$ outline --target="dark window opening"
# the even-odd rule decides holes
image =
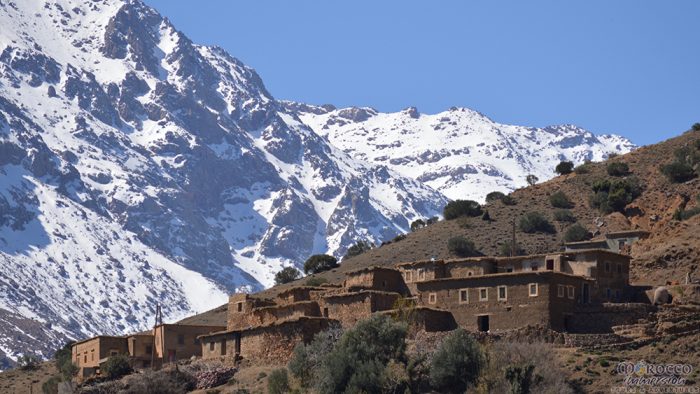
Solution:
[[[214,342],[210,342],[209,345],[209,349],[210,351],[214,351],[215,349],[215,344]]]
[[[221,355],[226,355],[226,341],[225,339],[221,341]]]
[[[485,315],[483,316],[477,316],[477,322],[478,330],[481,332],[485,332],[489,331],[489,316]]]
[[[150,354],[152,353],[152,346],[146,346],[145,351],[145,353]]]
[[[554,261],[553,259],[549,259],[547,260],[546,261],[546,269],[549,270],[554,270]]]
[[[328,316],[329,318],[329,310],[326,306],[323,310],[323,316],[327,318]]]
[[[184,345],[185,343],[185,338],[183,334],[179,334],[177,338],[178,344],[179,345]]]

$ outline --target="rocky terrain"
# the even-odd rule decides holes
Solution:
[[[358,109],[337,110],[278,101],[268,92],[257,72],[217,47],[196,45],[158,13],[138,0],[104,0],[16,1],[0,0],[0,268],[0,370],[9,367],[20,353],[30,351],[46,357],[69,338],[138,331],[152,324],[155,307],[160,303],[169,322],[223,303],[230,291],[259,291],[271,285],[273,276],[282,266],[299,265],[312,253],[327,252],[340,256],[358,239],[378,244],[408,230],[413,219],[438,215],[448,199],[478,181],[481,198],[492,186],[504,191],[522,185],[522,174],[532,172],[544,179],[552,175],[551,163],[564,157],[574,160],[601,159],[610,151],[627,152],[633,145],[620,137],[596,137],[572,126],[537,129],[498,125],[473,111],[461,110],[452,115],[385,114],[387,119],[404,119],[414,138],[427,124],[449,137],[433,140],[426,150],[386,148],[380,161],[379,149],[402,138],[394,121],[375,124]],[[372,152],[356,152],[348,147],[371,124]],[[534,153],[516,147],[529,142],[530,148],[544,143],[548,148]],[[483,139],[484,145],[459,144],[461,131],[472,141]],[[426,169],[418,172],[410,162],[417,157]],[[461,152],[448,153],[438,145],[453,146]],[[334,122],[339,127],[331,131],[323,127]],[[435,158],[452,155],[449,163]],[[486,161],[486,149],[494,154]]]

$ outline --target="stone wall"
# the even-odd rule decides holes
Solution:
[[[199,338],[197,337],[219,331],[223,331],[227,327],[219,326],[202,326],[171,324],[164,324],[154,328],[155,353],[156,357],[164,363],[173,362],[177,360],[189,358],[193,356],[201,356],[202,349]]]
[[[369,268],[348,273],[347,272],[344,284],[345,289],[368,289],[401,293],[406,293],[406,288],[405,283],[400,271],[393,269],[374,267]]]
[[[627,325],[636,323],[641,319],[648,318],[650,314],[655,310],[655,307],[649,304],[639,303],[606,303],[608,304],[588,305],[577,305],[571,318],[572,320],[571,332],[576,333],[612,333],[612,326]]]
[[[303,316],[316,317],[320,317],[321,313],[319,305],[316,301],[303,301],[299,302],[277,306],[273,306],[253,309],[246,320],[251,323],[249,326],[268,325],[279,321],[295,319]]]
[[[396,293],[373,291],[361,291],[357,292],[346,293],[324,297],[321,307],[323,308],[323,316],[340,321],[343,327],[351,327],[359,321],[368,318],[374,312],[389,310],[393,309],[397,301],[400,297],[400,294]]]

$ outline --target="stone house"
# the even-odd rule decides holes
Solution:
[[[78,368],[78,378],[81,379],[92,375],[99,374],[101,365],[106,362],[109,357],[121,354],[128,354],[129,351],[126,337],[114,336],[98,336],[74,343],[72,347],[72,358],[73,362]]]
[[[162,324],[153,328],[154,354],[154,367],[162,366],[162,364],[174,362],[178,360],[191,358],[193,356],[201,356],[202,348],[200,343],[199,336],[223,330],[226,328],[222,326],[194,325],[166,324]]]
[[[631,245],[639,240],[647,238],[650,234],[648,231],[640,230],[627,230],[629,231],[610,232],[599,238],[587,241],[575,242],[570,242],[565,244],[565,252],[589,249],[605,249],[616,253],[629,254]]]

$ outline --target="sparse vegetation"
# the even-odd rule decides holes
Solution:
[[[617,177],[621,176],[625,176],[629,174],[629,167],[627,163],[616,161],[617,162],[612,162],[607,165],[606,168],[608,175]]]
[[[512,206],[517,204],[517,201],[510,195],[508,195],[501,199],[501,200],[504,205]]]
[[[697,140],[693,145],[684,147],[679,149],[674,152],[675,160],[669,164],[661,166],[661,172],[668,177],[671,182],[678,183],[682,183],[697,177],[700,165],[700,140]]]
[[[448,240],[448,248],[450,252],[458,256],[462,257],[466,257],[475,256],[479,254],[473,242],[461,236],[456,236],[458,237],[453,237]]]
[[[101,367],[101,371],[105,377],[112,380],[120,378],[132,372],[132,369],[129,362],[128,356],[123,354],[113,356],[109,357],[105,363]]]
[[[448,335],[444,340],[433,356],[430,368],[430,382],[434,389],[440,392],[453,393],[463,393],[471,386],[475,385],[486,363],[486,359],[477,341],[463,329],[457,329]]]
[[[538,212],[531,211],[527,213],[520,219],[519,226],[520,230],[526,233],[534,233],[538,232],[554,234],[556,230],[552,224],[546,219],[544,215]]]
[[[508,240],[500,245],[499,250],[499,255],[504,257],[515,256],[522,256],[526,254],[526,252],[516,241],[515,245],[512,240]]]
[[[275,284],[278,285],[288,283],[298,279],[302,276],[300,271],[293,267],[286,267],[281,270],[275,274]]]
[[[405,239],[406,239],[407,235],[405,234],[398,234],[398,235],[394,237],[391,241],[392,242],[399,242]]]
[[[345,259],[360,255],[372,249],[373,245],[369,242],[363,240],[356,243],[349,248],[348,249],[343,259]]]
[[[61,348],[56,351],[54,355],[54,359],[56,368],[61,376],[62,380],[68,381],[72,379],[78,371],[78,367],[73,363],[72,358],[72,346],[75,342],[70,341]]]
[[[417,219],[410,224],[410,228],[412,232],[416,231],[419,229],[426,227],[426,222],[422,219]]]
[[[573,162],[569,161],[561,161],[555,168],[555,172],[560,175],[564,175],[569,174],[573,171],[574,167],[574,166]]]
[[[592,167],[592,163],[589,161],[585,161],[584,163],[578,166],[573,170],[577,174],[586,174],[590,173]]]
[[[312,277],[314,278],[310,278],[306,281],[306,285],[309,286],[319,286],[323,284],[328,283],[328,281],[326,278],[320,277]]]
[[[532,174],[530,174],[526,176],[526,182],[527,182],[529,186],[534,186],[539,180],[540,179],[536,176]]]
[[[492,219],[488,211],[489,210],[485,210],[483,214],[481,219],[485,221],[489,221],[489,223]]]
[[[576,223],[567,229],[564,235],[564,240],[567,242],[578,242],[587,240],[591,239],[591,235],[589,231],[584,227],[578,223]]]
[[[560,222],[572,222],[570,223],[576,222],[576,218],[575,217],[571,211],[566,209],[558,209],[553,212],[554,217],[555,221]]]
[[[289,382],[288,378],[287,369],[283,368],[279,368],[281,369],[276,369],[271,372],[268,377],[268,394],[284,394],[289,392]]]
[[[607,179],[595,181],[592,187],[594,194],[591,198],[590,203],[591,207],[599,209],[602,213],[623,212],[625,207],[640,195],[642,191],[639,181],[635,178],[630,178],[623,180],[615,180],[611,181]]]
[[[549,200],[551,205],[556,208],[568,209],[573,207],[573,203],[563,191],[558,191],[549,196]]]
[[[691,128],[692,128],[693,131],[700,131],[700,123],[694,123]]]
[[[485,198],[486,203],[487,202],[492,202],[501,200],[507,196],[503,193],[499,191],[494,191],[489,193],[488,193]]]
[[[426,221],[426,225],[429,226],[433,224],[438,222],[439,221],[439,217],[437,216],[433,216]]]
[[[31,354],[26,353],[18,357],[17,361],[17,365],[19,369],[24,370],[33,370],[37,368],[41,360],[38,356]]]
[[[330,353],[333,348],[342,335],[342,330],[338,327],[333,327],[325,331],[316,334],[313,340],[308,344],[300,343],[295,347],[291,358],[288,365],[289,372],[300,381],[302,388],[309,389],[319,384],[322,378],[321,373],[321,367],[327,354]]]
[[[443,215],[446,220],[452,220],[463,216],[474,217],[478,216],[482,214],[481,205],[475,201],[469,200],[456,200],[448,203],[445,207],[443,211]]]

